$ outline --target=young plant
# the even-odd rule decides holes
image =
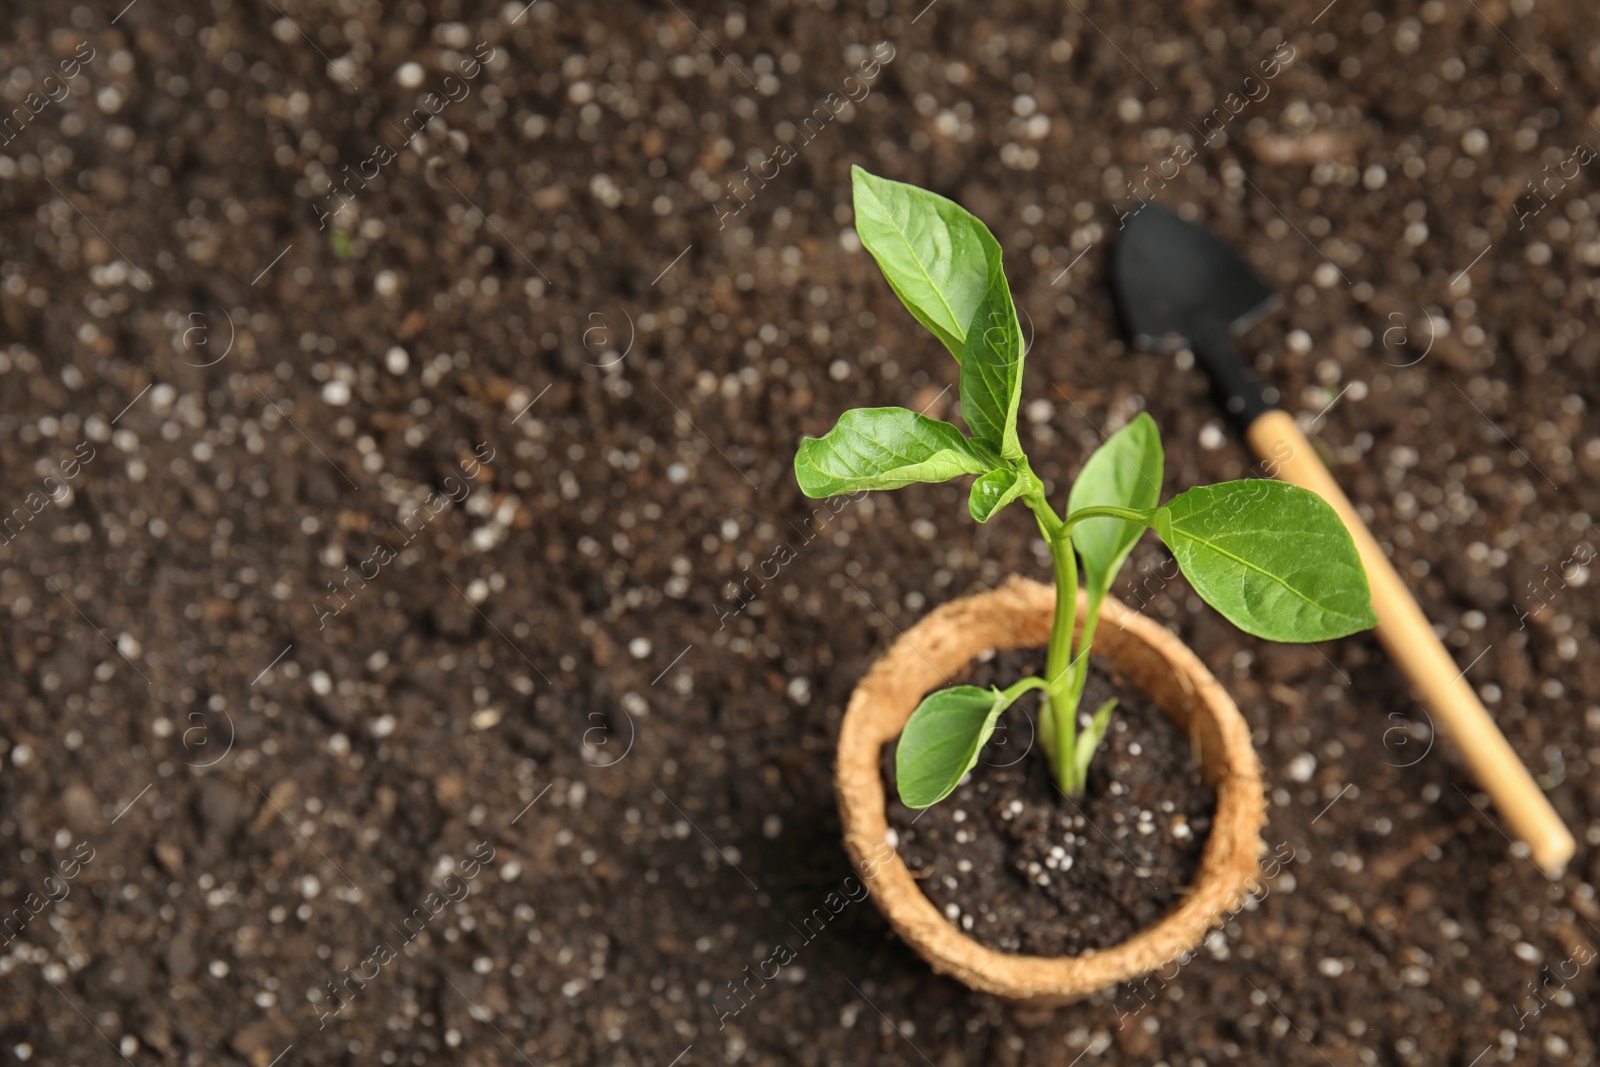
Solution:
[[[1030,508],[1052,556],[1057,597],[1044,677],[1027,677],[1004,689],[960,685],[932,693],[917,707],[899,741],[896,762],[900,798],[908,807],[924,808],[948,796],[971,769],[1005,709],[1029,690],[1044,694],[1039,735],[1059,787],[1070,796],[1082,793],[1090,760],[1105,734],[1116,700],[1110,700],[1080,722],[1078,711],[1088,673],[1088,658],[1103,603],[1129,552],[1147,527],[1167,545],[1194,590],[1233,624],[1255,636],[1278,641],[1311,642],[1341,637],[1375,625],[1366,577],[1351,537],[1331,507],[1311,492],[1275,480],[1241,480],[1190,489],[1160,505],[1164,457],[1156,425],[1143,412],[1091,454],[1070,491],[1064,513],[1053,510],[1021,444],[1017,428],[1025,351],[998,243],[983,223],[953,202],[919,188],[879,178],[856,166],[852,172],[857,234],[903,303],[946,347],[959,365],[960,411],[968,430],[897,407],[850,409],[824,437],[803,440],[794,463],[801,491],[812,498],[976,475],[968,498],[971,517],[985,523],[1014,500]],[[1086,622],[1075,627],[1079,585],[1087,592]]]

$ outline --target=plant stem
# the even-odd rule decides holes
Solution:
[[[1054,537],[1059,540],[1065,540],[1079,522],[1095,518],[1117,518],[1154,529],[1156,516],[1162,509],[1137,509],[1108,505],[1080,508],[1056,526]]]
[[[1008,687],[1002,693],[1009,701],[1013,701],[1024,693],[1035,690],[1046,690],[1048,687],[1044,679],[1034,676],[1028,676]]]
[[[1077,665],[1075,673],[1075,681],[1071,698],[1074,709],[1080,705],[1088,674],[1088,655],[1091,650],[1104,598],[1091,590],[1084,625],[1078,637],[1074,660]]]
[[[1074,655],[1073,640],[1076,621],[1079,577],[1076,556],[1069,533],[1078,522],[1093,518],[1116,518],[1152,527],[1158,509],[1144,510],[1107,505],[1082,508],[1063,520],[1057,516],[1044,498],[1043,485],[1023,461],[1019,474],[1029,486],[1020,494],[1034,512],[1051,553],[1057,597],[1047,657],[1044,707],[1039,731],[1059,787],[1069,795],[1081,794],[1084,785],[1076,756],[1078,733],[1076,715],[1088,675],[1087,658],[1098,619],[1099,597],[1092,603]]]
[[[1073,654],[1073,638],[1076,625],[1079,578],[1076,554],[1069,536],[1071,528],[1084,518],[1111,517],[1147,521],[1146,513],[1109,506],[1083,509],[1064,521],[1056,516],[1045,499],[1042,484],[1028,469],[1024,475],[1032,484],[1022,495],[1036,516],[1052,556],[1056,593],[1056,602],[1047,654],[1045,696],[1041,713],[1040,734],[1058,786],[1069,795],[1081,794],[1083,786],[1077,767],[1077,712],[1087,673],[1086,656]],[[1092,639],[1092,616],[1086,627],[1084,641]]]
[[[1080,791],[1075,770],[1077,688],[1076,665],[1072,655],[1072,640],[1076,617],[1078,578],[1075,552],[1069,539],[1061,538],[1050,543],[1053,560],[1057,598],[1046,664],[1047,694],[1044,715],[1050,721],[1054,744],[1052,752],[1053,769],[1058,785],[1070,795]]]
[[[1063,590],[1076,591],[1076,562],[1068,542],[1063,562],[1060,537],[1063,524],[1045,498],[1043,485],[1023,460],[1020,474],[1027,486],[1020,496],[1034,514],[1053,559],[1057,599],[1043,687],[1045,694],[1040,711],[1039,738],[1050,761],[1052,773],[1060,782],[1062,767],[1071,765],[1074,735],[1070,716],[1062,731],[1058,709],[1065,704],[1067,694],[1059,676],[1062,669],[1062,641],[1070,641],[1072,617],[1069,600]],[[1066,638],[1062,638],[1063,604],[1068,605]]]

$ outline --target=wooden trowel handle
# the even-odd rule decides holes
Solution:
[[[1372,535],[1294,420],[1282,411],[1270,410],[1253,420],[1245,431],[1249,444],[1276,477],[1315,492],[1334,508],[1350,531],[1366,571],[1378,620],[1377,635],[1457,746],[1478,783],[1499,810],[1514,837],[1526,843],[1533,861],[1551,878],[1560,875],[1576,847],[1572,835],[1475,694],[1474,689],[1435,634],[1429,622]]]

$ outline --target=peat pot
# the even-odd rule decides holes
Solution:
[[[891,926],[935,969],[979,991],[1038,1006],[1066,1003],[1155,970],[1182,956],[1258,888],[1265,802],[1261,772],[1246,723],[1232,699],[1194,653],[1164,626],[1107,599],[1094,640],[1094,650],[1155,703],[1192,744],[1203,778],[1216,793],[1216,812],[1195,879],[1166,917],[1115,947],[1055,958],[1004,953],[985,946],[948,921],[919,888],[909,869],[887,841],[886,796],[880,768],[881,749],[899,735],[923,696],[961,674],[981,652],[1045,646],[1050,633],[1056,595],[1050,586],[1014,577],[998,588],[940,605],[899,638],[855,688],[843,722],[837,752],[836,789],[847,851]],[[1078,615],[1081,626],[1086,602],[1080,597]]]

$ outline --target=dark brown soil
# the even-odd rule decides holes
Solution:
[[[1077,2],[721,4],[143,0],[4,6],[2,116],[31,107],[0,144],[0,519],[0,919],[0,1053],[36,1064],[486,1064],[1287,1064],[1593,1063],[1600,1018],[1596,965],[1600,855],[1600,603],[1584,550],[1600,547],[1600,330],[1595,327],[1598,164],[1563,164],[1596,138],[1600,26],[1591,0]],[[1016,1011],[931,973],[865,901],[848,905],[731,1019],[717,1005],[849,877],[831,790],[831,750],[850,691],[884,647],[932,606],[1012,574],[1048,575],[1035,523],[1017,507],[973,525],[963,484],[906,488],[816,516],[791,477],[794,446],[852,406],[898,404],[955,419],[954,362],[906,313],[849,232],[851,163],[958,197],[992,225],[1036,341],[1026,364],[1024,442],[1056,501],[1100,436],[1147,408],[1167,441],[1167,492],[1253,469],[1185,359],[1130,354],[1120,340],[1103,268],[1131,178],[1157,172],[1183,136],[1197,153],[1156,195],[1237,240],[1286,300],[1240,343],[1309,429],[1581,844],[1570,874],[1552,884],[1509,850],[1497,820],[1370,635],[1310,648],[1269,645],[1222,626],[1144,541],[1115,592],[1173,626],[1228,687],[1255,729],[1271,790],[1269,845],[1294,850],[1264,903],[1239,915],[1128,1023],[1124,989],[1048,1014]],[[896,50],[863,100],[821,127],[735,216],[727,182],[793,132],[885,40]],[[1196,131],[1285,42],[1296,57],[1207,144]],[[404,524],[431,490],[444,501],[479,444],[495,451],[466,498]],[[463,90],[396,159],[372,168],[431,94]],[[448,881],[482,841],[496,851],[475,879]],[[63,99],[58,74],[83,43],[94,49]],[[468,83],[461,71],[481,42],[496,52]]]
[[[1092,763],[1083,796],[1070,799],[1058,790],[1041,749],[1025,747],[1036,721],[1026,705],[1008,708],[1006,722],[967,779],[944,802],[918,812],[899,803],[894,786],[894,743],[884,747],[884,775],[890,798],[889,819],[901,855],[932,902],[970,936],[997,950],[1047,956],[1074,955],[1119,944],[1168,913],[1194,878],[1215,810],[1215,795],[1202,780],[1188,743],[1159,709],[1098,656],[1092,656],[1082,707],[1091,711],[1113,696],[1119,701],[1107,734]],[[1012,650],[973,665],[969,684],[1003,686],[1043,670],[1042,650]]]

